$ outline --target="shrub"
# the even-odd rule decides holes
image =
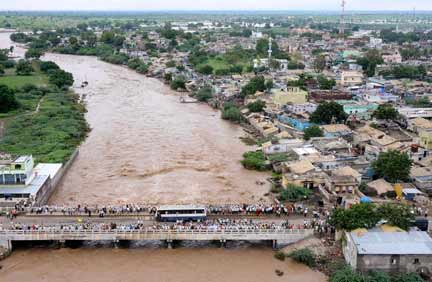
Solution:
[[[302,263],[310,267],[314,267],[316,264],[316,258],[314,254],[310,249],[307,248],[296,250],[287,255],[292,259],[297,262]]]
[[[136,69],[137,72],[141,74],[145,74],[147,73],[149,68],[148,65],[147,65],[143,63]]]
[[[16,74],[19,75],[29,75],[34,71],[33,67],[31,63],[25,60],[21,60],[17,63],[16,68]]]
[[[287,201],[294,202],[302,200],[307,199],[311,193],[311,191],[307,188],[302,187],[291,184],[289,184],[287,188],[282,190],[279,197],[279,200],[283,201]]]
[[[51,70],[57,70],[61,68],[54,62],[50,61],[42,61],[39,66],[41,71],[45,73],[49,72]]]
[[[275,258],[281,261],[284,261],[286,257],[284,253],[281,251],[277,251],[274,255]]]
[[[305,129],[304,132],[304,138],[305,140],[309,140],[314,137],[322,137],[324,135],[323,132],[320,127],[316,126],[311,126]]]
[[[172,81],[170,85],[171,89],[175,90],[182,89],[186,89],[186,81],[184,77],[182,76],[178,76],[173,80]]]
[[[212,92],[212,88],[208,86],[202,88],[195,93],[195,97],[198,101],[205,102],[212,98],[213,96]]]
[[[8,60],[0,62],[1,65],[4,66],[5,69],[9,69],[15,67],[16,63],[16,61],[12,60]]]
[[[266,103],[265,102],[261,100],[258,100],[254,102],[248,104],[247,107],[248,108],[250,112],[262,112],[264,109],[266,105]]]
[[[0,113],[6,113],[12,110],[17,109],[19,105],[16,99],[14,90],[5,85],[0,85]]]
[[[60,88],[72,86],[74,82],[73,76],[71,73],[63,71],[64,70],[51,70],[49,73],[49,81],[54,85],[55,85]]]
[[[243,156],[244,158],[241,162],[243,166],[247,169],[254,170],[263,171],[267,170],[267,168],[265,162],[265,157],[263,152],[261,151],[256,152],[252,151],[248,152],[245,152]]]
[[[239,108],[234,105],[224,105],[224,108],[222,112],[222,117],[223,119],[235,122],[241,122],[243,119],[243,117],[239,109]]]
[[[210,65],[206,65],[208,64],[204,65],[203,65],[198,68],[198,72],[205,75],[209,75],[213,73],[213,67]]]

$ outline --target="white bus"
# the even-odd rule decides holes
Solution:
[[[157,208],[155,216],[156,216],[156,220],[164,222],[189,221],[199,221],[206,220],[207,216],[206,211],[206,207],[199,205],[169,205],[165,206],[161,206]]]

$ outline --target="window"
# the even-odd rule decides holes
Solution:
[[[415,258],[413,264],[420,264],[420,260],[417,258]]]
[[[394,264],[392,265],[396,264],[397,260],[396,262],[396,259],[392,258],[391,260],[391,264]]]

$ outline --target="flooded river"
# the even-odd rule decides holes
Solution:
[[[73,73],[78,87],[82,81],[89,81],[89,86],[84,89],[79,88],[75,91],[86,96],[88,113],[86,117],[92,129],[88,138],[81,147],[79,156],[50,201],[54,204],[109,204],[133,202],[146,203],[238,203],[259,201],[269,189],[268,185],[256,186],[256,180],[263,180],[269,175],[246,170],[241,166],[240,161],[244,152],[251,149],[244,145],[238,138],[244,134],[241,128],[221,120],[219,112],[201,104],[180,104],[178,95],[158,80],[145,77],[127,69],[102,62],[93,57],[83,57],[48,54],[45,59],[55,61],[64,69]]]
[[[145,77],[124,68],[99,61],[95,58],[48,54],[45,59],[52,60],[74,75],[76,82],[75,91],[81,95],[85,95],[88,109],[87,118],[92,130],[88,138],[81,147],[79,156],[51,199],[51,204],[111,204],[131,202],[148,203],[235,203],[259,201],[268,190],[268,186],[256,186],[255,181],[265,179],[268,175],[243,169],[239,162],[243,153],[250,149],[238,139],[243,135],[241,128],[221,120],[218,112],[200,104],[181,104],[177,95],[157,80]],[[324,276],[305,267],[289,261],[282,262],[275,260],[269,247],[236,244],[227,249],[219,249],[204,245],[182,247],[172,250],[150,247],[120,249],[88,247],[79,249],[42,249],[16,250],[8,260],[0,262],[0,280],[9,282],[20,281],[144,281],[148,282],[215,281],[258,282],[266,281],[313,282],[326,281]],[[0,48],[7,48],[11,45],[8,34],[0,34]],[[89,81],[89,86],[84,89],[78,88],[82,81]],[[276,268],[284,271],[284,276],[278,277],[275,273]],[[16,48],[21,55],[23,51]]]

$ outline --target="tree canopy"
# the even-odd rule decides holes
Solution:
[[[31,63],[25,60],[19,60],[19,61],[16,66],[16,74],[19,75],[29,75],[34,71],[33,67]]]
[[[70,73],[60,69],[57,69],[49,71],[49,82],[53,84],[60,88],[67,87],[69,87],[73,85],[74,81],[73,75]]]
[[[326,60],[325,56],[320,54],[314,59],[313,66],[315,71],[317,72],[321,72],[325,69],[326,65]]]
[[[324,135],[323,132],[319,126],[314,125],[309,127],[304,130],[304,138],[305,140],[309,140],[314,137],[321,137]]]
[[[347,115],[344,111],[343,106],[337,103],[337,102],[332,101],[328,102],[326,101],[320,104],[319,104],[315,112],[312,113],[310,117],[310,121],[314,123],[320,124],[324,124],[339,123],[343,122],[347,119]]]
[[[250,112],[262,112],[264,109],[266,105],[265,101],[259,100],[256,101],[248,104],[247,107],[248,108]]]
[[[398,115],[398,112],[392,105],[388,104],[380,104],[377,109],[374,111],[373,116],[378,119],[387,120],[393,120],[397,119]]]
[[[383,61],[381,53],[376,49],[371,49],[366,52],[366,53],[364,57],[360,58],[357,60],[357,64],[361,65],[365,74],[370,77],[375,75],[375,72],[377,65],[381,64],[385,61]]]
[[[351,231],[360,228],[372,229],[379,221],[383,220],[387,221],[390,225],[396,226],[402,229],[407,230],[411,226],[414,219],[414,215],[410,211],[408,206],[401,204],[385,204],[378,207],[372,203],[362,203],[354,205],[348,209],[339,208],[334,210],[328,222],[337,229]]]
[[[378,159],[372,163],[372,167],[376,176],[385,178],[388,182],[395,183],[399,181],[405,181],[409,179],[410,170],[412,165],[412,161],[406,153],[393,150],[388,150],[390,151],[380,153]]]
[[[6,113],[19,107],[18,101],[16,99],[14,90],[5,85],[0,85],[0,113]]]
[[[266,89],[265,80],[264,76],[255,76],[243,87],[241,91],[241,95],[244,97],[248,95],[253,95],[258,91],[265,91]]]

